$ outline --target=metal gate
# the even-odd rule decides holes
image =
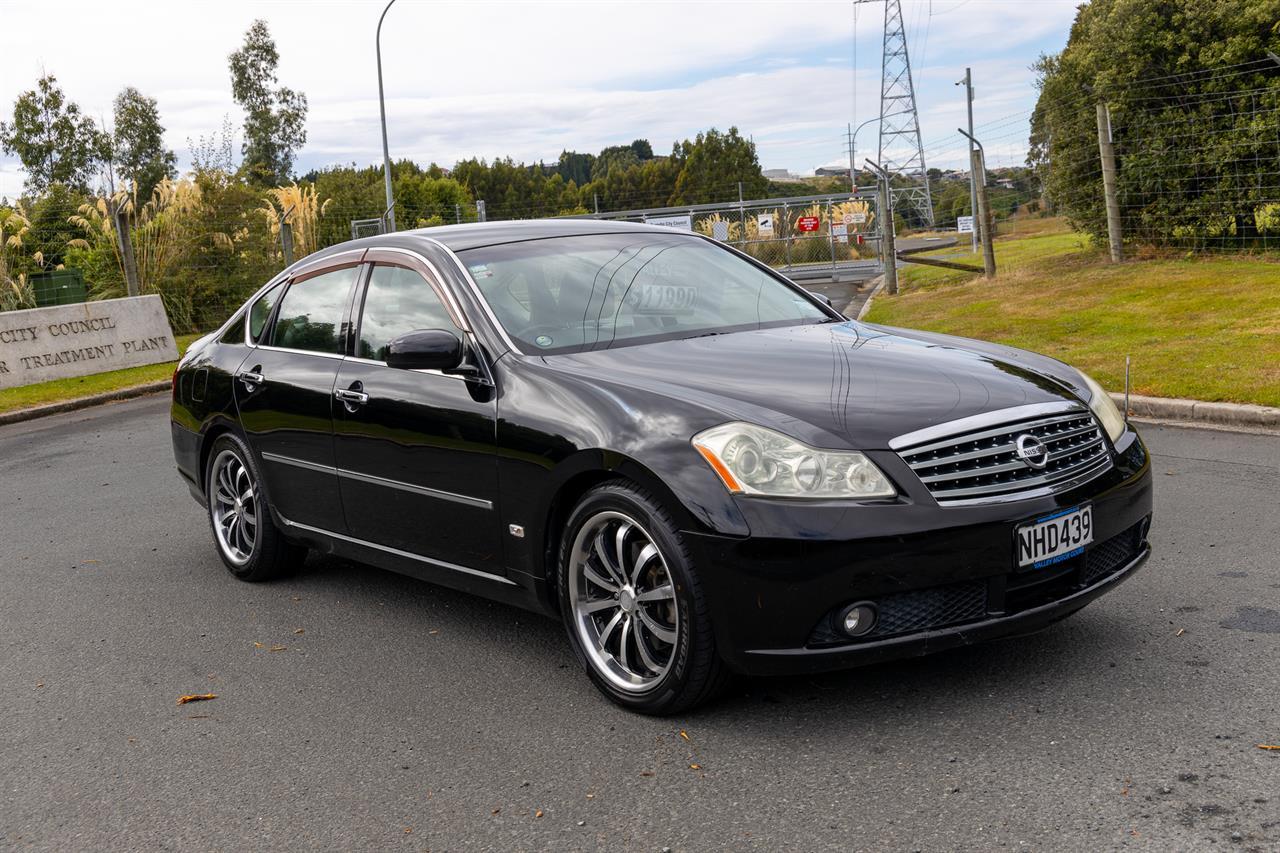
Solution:
[[[874,194],[794,197],[609,212],[588,215],[584,218],[641,222],[694,231],[726,243],[784,272],[797,273],[826,271],[835,272],[844,267],[866,266],[879,257],[880,231]]]

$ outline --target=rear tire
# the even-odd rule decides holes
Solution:
[[[730,675],[716,649],[709,613],[692,562],[672,518],[648,492],[630,484],[615,482],[596,487],[574,508],[564,528],[557,566],[557,586],[562,616],[574,652],[597,688],[621,707],[652,715],[675,714],[709,701],[726,687]]]
[[[248,448],[239,437],[229,433],[217,437],[210,451],[205,475],[205,490],[209,521],[217,551],[227,569],[237,578],[249,582],[266,581],[299,567],[308,549],[286,540],[273,521],[267,496],[258,469]]]

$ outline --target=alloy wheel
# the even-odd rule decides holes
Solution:
[[[667,564],[650,534],[634,519],[617,511],[603,511],[592,516],[579,529],[569,556],[569,596],[579,641],[596,671],[620,689],[629,692],[644,692],[668,674],[675,659],[679,638],[679,604]]]
[[[211,468],[211,512],[215,534],[220,548],[228,560],[237,566],[244,566],[252,556],[257,538],[259,520],[258,491],[248,466],[235,450],[225,449],[218,454]]]

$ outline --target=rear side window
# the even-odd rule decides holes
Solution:
[[[271,312],[283,289],[283,284],[279,284],[260,296],[252,305],[249,312],[249,332],[251,340],[256,344],[263,340],[263,333]]]
[[[360,327],[357,356],[385,362],[388,344],[395,338],[407,332],[428,329],[445,329],[461,334],[436,292],[420,274],[412,270],[400,267],[379,265],[374,268],[368,285]]]
[[[223,335],[219,340],[220,343],[237,344],[244,345],[245,335],[245,319],[243,314],[235,322],[231,324]]]
[[[349,267],[319,275],[291,284],[283,296],[277,315],[272,342],[273,346],[323,353],[341,354],[341,324],[350,293],[350,289],[357,272],[357,267]]]

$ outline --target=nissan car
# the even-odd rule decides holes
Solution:
[[[584,672],[606,696],[628,709],[661,715],[686,710],[713,697],[736,674],[755,676],[841,669],[1037,631],[1077,611],[1128,578],[1150,554],[1152,476],[1145,444],[1098,382],[1058,360],[999,345],[854,321],[749,255],[697,233],[636,224],[566,219],[448,226],[364,238],[316,252],[271,279],[216,331],[190,346],[174,374],[170,427],[178,471],[206,512],[217,552],[232,576],[250,582],[277,577],[315,550],[509,603],[560,619]]]

